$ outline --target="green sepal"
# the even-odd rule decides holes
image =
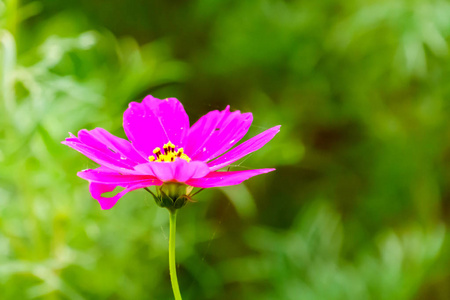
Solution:
[[[174,200],[170,197],[161,189],[160,190],[160,206],[163,207],[170,209],[174,206]]]
[[[160,197],[157,196],[151,192],[150,192],[156,204],[161,207],[161,201]]]
[[[174,209],[178,209],[182,208],[186,204],[189,199],[190,198],[186,195],[181,195],[183,196],[179,196],[175,201],[173,207]]]
[[[185,185],[177,183],[167,183],[156,189],[156,194],[151,191],[150,189],[146,188],[147,191],[151,194],[154,199],[156,204],[160,207],[166,208],[173,212],[185,206],[188,201],[192,201],[191,195],[187,195],[186,193],[190,193],[192,190],[192,188],[188,190]]]

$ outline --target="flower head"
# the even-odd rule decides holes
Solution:
[[[272,171],[275,169],[259,169],[239,171],[218,171],[260,148],[273,138],[280,130],[280,125],[271,128],[233,148],[236,143],[240,141],[247,132],[252,122],[252,113],[230,112],[229,105],[222,111],[212,111],[202,117],[191,126],[187,115],[181,103],[175,97],[161,100],[148,95],[141,103],[131,102],[124,114],[123,123],[124,130],[129,141],[115,136],[100,127],[90,130],[80,130],[77,137],[72,134],[62,143],[80,152],[101,166],[79,172],[78,176],[90,182],[90,190],[92,197],[98,200],[102,209],[111,209],[123,195],[130,191],[151,186],[162,186],[158,190],[157,203],[164,207],[164,199],[175,203],[179,200],[176,208],[183,206],[193,187],[205,188],[235,185],[254,176]],[[124,187],[122,191],[111,197],[105,197],[101,194],[113,191],[117,186]],[[180,194],[180,189],[186,191]]]

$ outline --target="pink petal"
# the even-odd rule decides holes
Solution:
[[[176,98],[169,98],[165,100],[161,100],[148,95],[141,103],[131,102],[124,114],[123,126],[127,136],[134,146],[144,157],[148,157],[153,154],[153,150],[157,147],[163,147],[164,144],[170,141],[178,147],[184,147],[189,127],[189,119],[181,103]]]
[[[179,182],[183,183],[192,178],[199,178],[207,175],[210,171],[206,163],[198,161],[187,162],[186,160],[178,159],[173,162],[151,162],[143,164],[137,165],[135,168],[137,174],[149,174],[154,176],[160,180],[164,182]]]
[[[104,144],[109,150],[113,151],[122,155],[122,159],[130,160],[136,163],[140,163],[147,162],[148,158],[140,155],[134,148],[130,142],[124,139],[115,136],[110,133],[102,128],[96,128],[92,130],[91,129],[90,134],[94,137],[100,142]]]
[[[123,153],[119,151],[120,148],[112,145],[112,140],[123,147],[124,141],[108,133],[109,137],[109,141],[105,144],[102,140],[99,140],[97,135],[98,131],[79,130],[78,138],[72,135],[64,141],[62,143],[78,151],[100,165],[122,172],[126,172],[130,170],[138,163],[124,155],[131,153],[127,152]]]
[[[102,209],[105,210],[112,208],[117,202],[117,201],[127,193],[134,190],[147,187],[153,185],[151,181],[140,181],[142,182],[137,182],[133,184],[126,187],[126,189],[120,192],[112,197],[103,197],[102,194],[108,192],[112,192],[118,185],[104,184],[95,182],[91,182],[89,188],[92,197],[98,201]]]
[[[150,185],[160,185],[163,183],[155,177],[150,175],[124,175],[102,167],[95,169],[90,169],[79,172],[76,174],[81,178],[93,182],[101,183],[106,184],[110,184],[124,186],[132,185],[136,182],[143,181],[150,181],[154,182]]]
[[[206,164],[206,163],[198,161],[189,162],[179,159],[174,162],[151,162],[143,164],[137,165],[134,170],[139,174],[150,174],[156,177],[160,180],[164,182],[171,181],[184,182],[192,178],[197,178],[202,177],[209,173],[209,169]]]
[[[204,177],[196,179],[191,179],[186,182],[186,184],[191,186],[203,188],[218,187],[235,185],[239,184],[248,179],[254,176],[270,172],[276,169],[256,169],[254,170],[237,171],[223,172],[212,172]]]
[[[185,148],[185,152],[191,159],[196,160],[207,161],[212,159],[226,151],[238,142],[247,132],[252,122],[253,118],[251,113],[240,113],[240,111],[230,112],[229,107],[228,105],[224,111],[212,111],[202,117],[190,128],[188,138],[187,144]]]
[[[208,164],[211,170],[214,171],[222,168],[259,149],[272,139],[280,130],[280,126],[276,126],[263,132],[241,144]]]

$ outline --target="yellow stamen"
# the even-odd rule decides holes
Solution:
[[[163,145],[163,152],[161,152],[161,148],[157,147],[153,150],[154,155],[149,157],[149,161],[154,162],[152,161],[161,162],[173,162],[177,159],[182,159],[188,162],[192,161],[191,160],[185,153],[184,155],[184,149],[180,148],[176,151],[175,152],[176,147],[174,144],[169,141],[168,143]]]

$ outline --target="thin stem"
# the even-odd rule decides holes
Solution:
[[[175,252],[175,246],[176,224],[176,216],[177,212],[176,210],[172,211],[169,210],[170,214],[170,224],[169,247],[169,266],[171,282],[175,300],[182,300],[182,298],[180,292],[176,273]]]
[[[192,194],[189,195],[189,197],[192,197],[196,195],[205,189],[203,188],[200,189]]]
[[[147,187],[144,188],[144,189],[151,194],[152,194],[153,197],[156,198],[156,195]]]

